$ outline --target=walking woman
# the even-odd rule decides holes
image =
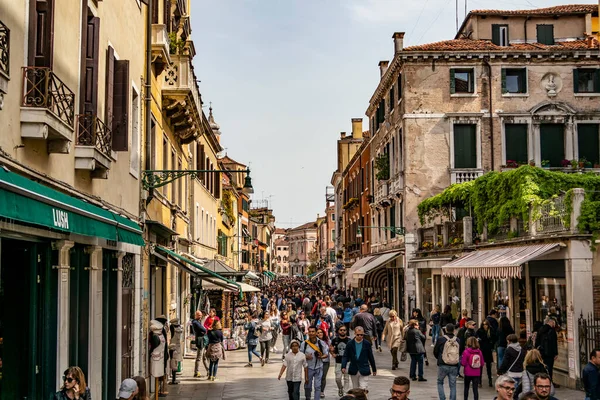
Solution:
[[[277,303],[273,303],[270,308],[269,315],[272,327],[272,337],[270,345],[272,353],[277,351],[276,344],[280,327],[280,313],[276,304]]]
[[[291,329],[292,325],[288,317],[287,312],[281,312],[281,319],[280,323],[282,334],[283,347],[282,356],[282,361],[285,357],[285,356],[289,350],[289,347],[291,339]]]
[[[257,317],[257,313],[255,310],[252,314],[252,317],[247,316],[247,321],[243,328],[247,331],[246,339],[248,354],[248,364],[245,365],[245,367],[252,367],[252,354],[256,355],[262,363],[262,358],[260,354],[256,349],[259,342],[259,337],[257,333],[259,323]]]
[[[453,316],[451,312],[451,306],[449,305],[444,306],[444,311],[441,315],[441,327],[443,331],[447,325],[451,323],[451,324],[455,324],[455,321]],[[445,330],[444,333],[445,335]]]
[[[382,333],[382,340],[385,340],[391,352],[392,356],[392,370],[396,370],[399,364],[398,357],[398,350],[400,346],[403,339],[403,323],[401,319],[397,316],[397,312],[394,310],[389,311],[389,318],[385,325],[384,329]]]
[[[330,354],[328,353],[326,357],[322,359],[323,364],[321,384],[321,390],[322,398],[325,391],[327,374],[330,366]],[[321,340],[329,347],[330,343],[328,336],[323,329],[319,328],[317,331],[317,338]]]
[[[136,400],[149,400],[148,398],[146,381],[144,377],[140,376],[136,376],[132,378],[137,384],[138,390],[138,392],[134,398]]]
[[[484,357],[479,347],[479,343],[476,337],[471,336],[467,339],[466,346],[461,359],[461,363],[464,368],[464,400],[468,400],[468,396],[471,384],[472,382],[474,399],[479,400],[478,388],[481,380]]]
[[[376,349],[380,352],[382,352],[381,344],[382,342],[382,335],[384,328],[385,323],[384,322],[383,317],[382,317],[380,308],[375,308],[374,311],[374,315],[376,322],[377,333],[377,337],[375,339]]]
[[[528,352],[519,345],[517,335],[513,334],[508,335],[507,339],[508,345],[502,363],[499,363],[497,371],[498,375],[506,374],[511,377],[516,381],[515,387],[517,387],[521,380],[524,367],[523,368],[526,352]]]
[[[441,316],[440,307],[439,305],[436,305],[433,311],[430,316],[430,324],[432,332],[432,342],[431,346],[434,347],[438,337],[439,337],[440,331]]]
[[[418,327],[422,334],[422,342],[424,350],[423,355],[425,362],[425,366],[429,366],[427,355],[425,348],[427,329],[427,324],[426,320],[422,314],[421,310],[418,308],[414,308],[412,314],[412,319],[418,320]]]
[[[406,334],[406,350],[410,355],[411,359],[410,370],[410,377],[413,381],[417,380],[417,364],[418,366],[418,381],[427,381],[423,376],[423,356],[425,352],[423,343],[425,338],[419,327],[419,322],[415,319],[411,319],[409,322],[409,328]]]
[[[498,366],[502,365],[503,360],[506,349],[508,345],[507,340],[508,336],[515,333],[513,328],[510,323],[509,319],[505,317],[501,317],[499,320],[499,325],[497,335],[497,350]]]
[[[66,369],[63,374],[63,385],[60,390],[54,394],[53,400],[71,400],[75,399],[84,400],[92,400],[90,390],[86,385],[85,377],[81,369],[75,365]]]
[[[260,335],[259,337],[261,360],[261,366],[262,366],[269,361],[270,347],[271,342],[273,337],[272,332],[273,330],[270,318],[269,312],[265,311],[263,314],[263,318],[259,326]]]
[[[479,341],[480,349],[483,355],[484,360],[487,373],[489,387],[493,387],[492,367],[493,359],[493,349],[496,342],[496,332],[492,328],[488,320],[484,319],[480,327],[476,333],[476,336]]]
[[[528,351],[525,357],[524,366],[524,370],[522,373],[522,378],[521,382],[522,388],[522,392],[519,396],[519,400],[525,395],[523,394],[535,389],[534,388],[534,378],[536,374],[541,373],[548,374],[547,368],[543,362],[541,354],[537,349],[533,349]],[[550,396],[554,396],[554,385],[551,386]]]
[[[223,339],[222,326],[220,320],[216,320],[213,322],[212,329],[207,333],[209,342],[207,352],[207,357],[209,358],[210,364],[209,365],[208,380],[212,381],[216,381],[216,375],[220,358],[225,359],[225,350],[223,344]]]

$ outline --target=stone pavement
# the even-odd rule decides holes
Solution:
[[[169,393],[167,399],[176,400],[287,400],[287,388],[284,380],[278,381],[277,377],[281,366],[281,340],[279,342],[277,354],[271,356],[270,364],[261,367],[259,362],[254,358],[254,367],[250,368],[243,367],[247,362],[247,350],[243,349],[226,352],[227,360],[221,360],[217,375],[218,380],[212,383],[206,380],[206,370],[202,370],[202,378],[192,378],[194,360],[185,358],[183,373],[178,379],[182,382],[178,385],[168,385]],[[401,362],[398,370],[391,371],[391,356],[384,343],[383,352],[375,354],[379,375],[370,378],[369,387],[369,400],[385,400],[390,398],[389,389],[395,376],[409,376],[410,356],[406,362]],[[429,340],[426,347],[431,365],[424,367],[426,382],[411,382],[411,399],[438,399],[436,382],[437,370]],[[338,399],[334,368],[334,360],[328,373],[327,386],[325,391],[326,399]],[[570,400],[583,399],[583,393],[567,389],[557,389],[556,397],[561,400]],[[484,387],[479,391],[481,400],[492,400],[495,396],[495,391],[487,386],[487,377],[484,370]],[[457,383],[457,399],[463,399],[463,382],[459,379]],[[304,400],[304,392],[301,386],[301,399]],[[446,396],[450,395],[446,381]]]

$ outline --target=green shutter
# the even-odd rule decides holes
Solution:
[[[564,124],[541,124],[540,129],[540,137],[541,159],[550,161],[550,167],[561,167],[561,162],[565,157],[564,130]]]
[[[579,93],[579,70],[577,69],[573,69],[573,89],[574,93]]]
[[[519,163],[527,163],[528,159],[527,130],[527,124],[505,124],[505,147],[506,161],[515,161]]]
[[[506,70],[507,69],[503,68],[501,70],[501,83],[502,93],[507,93],[506,80]]]
[[[476,132],[476,125],[472,124],[454,124],[454,168],[477,168]]]
[[[392,205],[390,208],[390,225],[391,227],[395,227],[396,222],[395,221],[395,205]],[[395,238],[396,236],[396,234],[394,230],[391,230],[390,233],[390,238]]]
[[[454,69],[450,69],[450,93],[453,94],[454,94],[456,89],[455,86],[455,71]]]
[[[537,39],[538,43],[544,44],[547,45],[554,45],[554,36],[553,25],[538,25],[536,26],[537,32]]]
[[[499,32],[500,25],[494,24],[492,26],[492,43],[496,45],[500,45],[500,30]]]
[[[578,138],[578,150],[579,160],[584,158],[591,163],[596,164],[600,162],[600,149],[599,124],[577,124]]]
[[[594,78],[594,92],[596,93],[600,93],[600,69],[596,69],[595,71]]]

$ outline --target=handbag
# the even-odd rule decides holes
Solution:
[[[406,353],[407,343],[406,345],[406,340],[401,340],[398,351],[402,353]]]
[[[405,352],[404,351],[401,355],[401,361],[403,361],[403,362],[407,360],[407,353]]]

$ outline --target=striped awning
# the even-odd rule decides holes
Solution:
[[[347,287],[351,287],[353,279],[353,273],[364,266],[365,265],[372,260],[378,256],[366,256],[356,261],[349,269],[346,273],[346,283]]]
[[[372,256],[368,262],[358,269],[354,271],[351,277],[350,285],[355,288],[362,287],[376,287],[385,286],[382,280],[387,279],[387,273],[384,267],[390,262],[402,255],[402,251],[394,251],[396,252],[385,253]],[[382,279],[366,279],[367,275],[374,274],[379,271],[378,276]],[[360,284],[361,280],[364,281],[362,285]]]
[[[524,263],[560,249],[561,243],[546,244],[519,246],[486,250],[478,250],[467,254],[443,266],[442,271],[442,276],[473,278],[498,279],[521,278],[522,266]]]
[[[315,280],[321,276],[329,270],[326,268],[315,273],[310,276],[311,280]]]

